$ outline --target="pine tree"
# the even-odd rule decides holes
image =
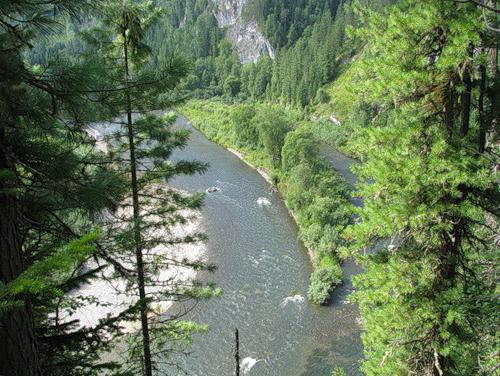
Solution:
[[[93,150],[92,141],[83,128],[88,122],[96,119],[92,109],[94,84],[98,79],[95,66],[85,66],[57,58],[46,66],[32,66],[25,59],[27,48],[44,42],[34,37],[41,34],[49,34],[54,30],[57,17],[77,16],[84,8],[86,12],[94,10],[91,1],[50,1],[35,3],[22,1],[2,2],[0,66],[1,73],[0,106],[3,121],[0,126],[0,133],[1,271],[0,351],[3,355],[0,364],[0,373],[6,375],[52,375],[93,374],[98,369],[111,368],[112,364],[99,364],[96,351],[107,346],[107,339],[100,334],[103,328],[111,329],[113,324],[111,319],[95,328],[78,328],[76,321],[64,322],[52,316],[65,298],[65,293],[94,274],[95,270],[79,275],[80,266],[90,257],[96,256],[95,243],[98,237],[92,216],[112,203],[121,193],[122,181],[119,176],[107,170]]]
[[[205,239],[204,234],[195,231],[185,234],[177,234],[176,226],[187,224],[202,204],[202,194],[188,195],[168,187],[167,182],[177,175],[201,173],[207,169],[205,163],[184,161],[172,162],[168,160],[174,150],[185,146],[189,135],[187,131],[171,129],[176,117],[172,115],[153,116],[152,111],[172,103],[165,92],[174,88],[188,72],[188,65],[181,60],[172,59],[164,67],[154,67],[151,63],[150,49],[144,42],[147,30],[154,24],[161,11],[150,2],[137,3],[125,0],[111,3],[105,10],[102,25],[85,32],[92,51],[98,47],[103,64],[108,71],[109,84],[120,89],[111,92],[107,102],[111,112],[117,116],[117,130],[108,135],[110,149],[109,155],[118,171],[128,178],[128,194],[104,225],[105,231],[103,246],[122,268],[118,276],[127,291],[136,291],[139,318],[141,325],[141,339],[131,342],[128,371],[149,375],[162,370],[163,364],[169,364],[168,357],[176,348],[189,343],[191,333],[205,328],[194,323],[182,321],[173,316],[167,320],[164,316],[163,303],[208,297],[216,292],[213,288],[188,279],[177,280],[169,271],[180,273],[187,268],[195,270],[213,270],[213,266],[206,265],[197,259],[192,259],[175,249],[184,244],[197,243]]]
[[[367,130],[357,146],[366,163],[359,170],[362,180],[360,191],[365,199],[365,207],[359,212],[360,220],[351,234],[357,250],[372,246],[382,239],[391,243],[383,249],[362,259],[366,272],[356,278],[357,294],[365,329],[363,336],[366,358],[362,370],[368,375],[453,375],[494,374],[499,339],[495,335],[498,314],[495,310],[495,292],[498,280],[491,267],[498,265],[497,242],[499,206],[498,173],[498,146],[494,128],[498,118],[494,94],[488,99],[486,92],[496,93],[498,86],[497,63],[492,64],[487,54],[496,51],[495,36],[487,30],[476,4],[426,0],[421,2],[405,1],[391,10],[386,18],[371,14],[371,26],[361,35],[368,43],[356,74],[357,95],[377,110],[377,125]]]

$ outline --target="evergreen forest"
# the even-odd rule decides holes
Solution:
[[[0,0],[0,376],[151,376],[155,375],[378,376],[500,376],[499,298],[500,224],[500,79],[499,74],[500,4],[491,0]]]

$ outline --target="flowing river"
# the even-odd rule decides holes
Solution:
[[[207,193],[202,213],[201,228],[209,237],[205,249],[207,259],[219,267],[214,274],[200,275],[201,279],[213,281],[224,291],[222,297],[200,302],[188,315],[190,319],[209,325],[209,332],[196,336],[190,356],[181,358],[188,375],[211,376],[234,375],[234,329],[238,327],[240,338],[240,356],[243,361],[242,374],[260,376],[329,375],[335,366],[343,367],[348,375],[360,375],[358,361],[362,358],[358,307],[345,301],[353,288],[349,278],[361,270],[350,261],[344,264],[345,285],[335,291],[330,306],[318,307],[307,302],[307,291],[311,269],[307,252],[297,237],[298,229],[278,194],[270,193],[268,184],[257,172],[224,148],[209,141],[198,131],[191,127],[185,118],[180,116],[175,126],[190,129],[192,133],[189,144],[185,149],[174,154],[173,159],[198,159],[210,164],[209,170],[203,175],[177,177],[171,184],[188,192],[203,191],[212,186],[219,187],[219,192]],[[344,157],[329,154],[329,160],[342,170],[351,162]]]

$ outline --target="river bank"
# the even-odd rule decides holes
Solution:
[[[328,300],[333,289],[340,285],[342,278],[341,261],[335,250],[342,245],[341,230],[351,222],[349,190],[341,177],[319,157],[319,147],[307,131],[307,124],[298,125],[299,114],[284,112],[273,107],[269,108],[264,105],[258,110],[246,105],[234,106],[204,101],[193,101],[178,109],[209,139],[221,145],[256,170],[270,183],[277,186],[291,216],[299,227],[299,236],[306,246],[313,269],[308,296],[314,303],[323,304]],[[292,158],[289,167],[276,166],[275,157],[271,159],[267,156],[271,149],[275,155]],[[274,120],[277,124],[266,126],[272,130],[270,136],[259,124],[277,116]],[[241,136],[238,132],[252,132],[253,126],[253,138],[242,141]],[[241,146],[242,142],[264,142],[250,148]],[[306,150],[294,150],[308,144],[313,144],[311,153]],[[274,127],[282,127],[284,133],[280,141]],[[266,114],[262,120],[257,120],[259,111]],[[297,159],[296,155],[303,155],[302,159]]]
[[[262,168],[255,166],[246,159],[243,153],[232,148],[228,147],[226,149],[248,165],[254,169],[272,186],[273,184],[270,177],[269,172]]]
[[[209,187],[218,186],[218,191],[206,194],[200,226],[200,230],[207,234],[206,259],[218,267],[214,274],[200,273],[201,281],[213,281],[223,292],[220,298],[199,302],[186,318],[209,326],[208,332],[196,336],[188,358],[180,357],[187,374],[196,376],[230,374],[234,371],[234,358],[231,354],[234,346],[234,327],[239,328],[241,359],[256,360],[247,376],[329,376],[336,367],[342,367],[348,376],[360,376],[358,361],[362,358],[359,313],[356,305],[347,301],[352,290],[351,277],[361,271],[351,260],[344,263],[344,283],[336,289],[328,305],[316,306],[305,299],[312,269],[305,247],[298,237],[298,228],[280,196],[269,191],[269,185],[256,170],[222,146],[210,141],[183,117],[179,115],[177,127],[191,131],[190,140],[185,149],[172,155],[173,161],[199,159],[209,164],[209,170],[202,175],[180,177],[172,182],[175,188],[191,192],[205,191]]]

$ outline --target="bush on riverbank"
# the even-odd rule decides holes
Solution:
[[[316,304],[322,304],[329,300],[330,295],[334,288],[340,284],[342,279],[342,271],[339,264],[337,263],[327,267],[319,267],[315,269],[311,275],[310,286],[308,292],[308,296],[311,301]]]
[[[208,138],[229,148],[235,148],[244,154],[245,159],[256,167],[266,169],[273,178],[272,183],[278,186],[285,199],[286,204],[293,212],[300,229],[299,236],[304,243],[313,253],[313,271],[308,297],[316,304],[321,304],[327,301],[332,290],[341,283],[342,275],[339,258],[336,252],[343,244],[342,232],[350,223],[352,216],[347,185],[334,169],[321,158],[318,139],[311,129],[311,123],[304,121],[300,112],[262,103],[249,103],[229,105],[218,102],[192,101],[182,107],[181,111],[188,117],[195,127],[202,131]]]

